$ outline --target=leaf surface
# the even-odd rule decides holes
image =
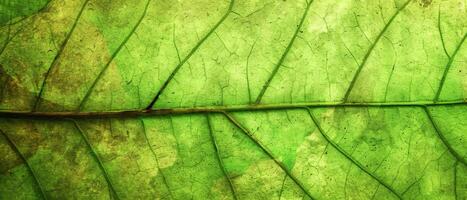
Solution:
[[[62,1],[10,1],[0,2],[0,163],[0,199],[446,199],[467,199],[467,151],[465,146],[467,127],[467,44],[467,14],[464,0],[327,1],[315,0],[262,1],[258,0],[198,0],[190,1],[144,0],[127,1],[66,0]]]

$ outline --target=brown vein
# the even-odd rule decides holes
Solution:
[[[312,107],[316,108],[323,107],[411,107],[428,106],[432,107],[437,106],[444,106],[467,105],[467,102],[463,101],[439,102],[434,104],[432,101],[414,102],[398,102],[376,103],[353,103],[331,102],[304,103],[286,104],[254,105],[224,106],[211,106],[192,108],[166,108],[146,110],[128,110],[110,111],[88,112],[36,112],[22,111],[0,110],[0,117],[15,118],[37,118],[41,119],[62,118],[108,118],[127,117],[150,116],[182,114],[203,113],[218,113],[234,111],[247,111],[270,110],[293,109],[307,107]]]

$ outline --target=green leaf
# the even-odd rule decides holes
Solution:
[[[24,1],[14,0],[12,0],[7,1],[2,1],[0,5],[0,25],[5,26],[8,22],[13,23],[17,23],[26,17],[42,9],[46,9],[47,3],[51,1],[49,0],[30,0]]]
[[[325,1],[321,0],[221,0],[172,1],[166,0],[101,1],[93,0],[0,1],[0,199],[467,199],[467,150],[465,146],[467,127],[467,17],[464,0]]]

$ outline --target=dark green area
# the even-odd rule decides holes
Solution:
[[[47,5],[50,0],[1,0],[0,3],[0,26],[7,24],[8,22],[17,20],[21,18],[29,16],[37,12],[42,9]]]

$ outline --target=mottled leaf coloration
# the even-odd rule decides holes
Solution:
[[[236,200],[277,199],[355,199],[467,199],[467,43],[467,0],[150,0],[0,0],[0,199],[232,199]]]

